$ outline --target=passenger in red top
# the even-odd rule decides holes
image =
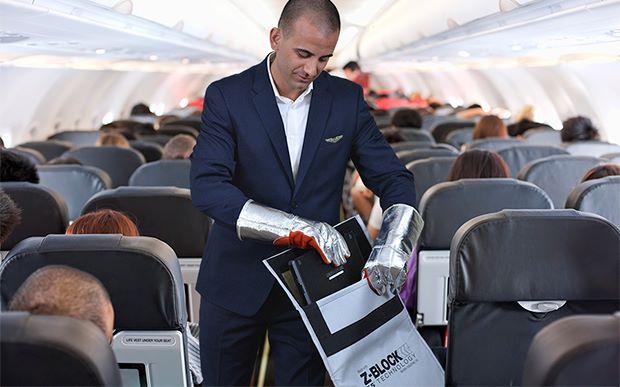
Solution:
[[[367,95],[369,91],[370,74],[363,72],[359,64],[354,61],[349,61],[343,68],[346,78],[356,83],[362,87],[365,95]]]

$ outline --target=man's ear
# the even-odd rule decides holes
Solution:
[[[270,43],[272,50],[277,51],[277,50],[282,39],[282,30],[276,27],[275,27],[270,30]]]

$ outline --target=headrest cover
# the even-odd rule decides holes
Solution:
[[[444,157],[448,156],[457,155],[457,151],[447,147],[441,146],[435,146],[431,148],[410,150],[397,152],[397,156],[401,162],[405,165],[413,161],[424,159],[432,157]]]
[[[187,318],[185,304],[183,282],[177,257],[169,246],[157,239],[146,237],[124,237],[120,235],[51,235],[44,238],[30,238],[17,245],[3,261],[0,267],[0,293],[3,303],[7,304],[27,277],[39,268],[49,265],[66,265],[90,273],[101,281],[110,295],[115,311],[115,328],[119,330],[138,330],[183,329]]]
[[[89,146],[75,149],[65,152],[63,156],[76,158],[85,164],[94,166],[102,169],[110,175],[114,187],[128,184],[129,178],[133,172],[141,165],[145,163],[144,157],[141,153],[134,149],[116,147],[112,146]]]
[[[4,386],[20,385],[79,386],[121,386],[120,374],[115,357],[103,333],[93,323],[63,316],[54,316],[32,315],[20,312],[0,313],[1,349],[0,361],[1,365],[0,384]]]
[[[509,166],[512,177],[516,177],[521,169],[527,164],[532,161],[550,156],[556,155],[569,154],[563,149],[558,147],[538,145],[520,145],[501,149],[497,151],[499,154]]]
[[[620,228],[620,176],[609,176],[604,178],[591,180],[582,183],[575,187],[569,196],[566,203],[566,207],[578,210],[597,214],[605,218]]]
[[[481,139],[475,140],[470,143],[466,144],[466,150],[477,149],[493,151],[497,152],[502,149],[509,147],[521,145],[525,145],[525,143],[519,139],[509,138],[485,138]]]
[[[620,289],[618,279],[620,275],[620,231],[601,217],[572,210],[506,210],[497,213],[480,216],[465,223],[456,233],[451,245],[450,264],[449,299],[458,302],[502,302],[536,300],[564,300],[571,301],[620,300]]]
[[[450,170],[457,156],[452,156],[450,157],[434,157],[413,161],[406,166],[413,174],[415,178],[414,180],[416,192],[416,196],[418,199],[418,204],[420,199],[427,190],[434,185],[446,181]]]
[[[420,211],[425,223],[420,240],[419,245],[424,249],[447,250],[457,229],[463,224],[474,217],[507,209],[548,209],[553,208],[550,200],[544,192],[533,184],[512,179],[463,179],[456,181],[437,184],[428,189],[420,201]]]
[[[190,185],[189,173],[191,165],[190,160],[161,160],[145,164],[138,168],[132,175],[129,182],[130,186],[171,186],[189,189]]]

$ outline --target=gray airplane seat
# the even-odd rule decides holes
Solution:
[[[19,147],[9,148],[3,151],[9,151],[27,159],[34,165],[40,165],[45,163],[46,161],[45,157],[42,153],[37,150],[25,147],[17,146]]]
[[[484,214],[492,213],[506,209],[553,209],[550,199],[544,192],[533,184],[512,179],[463,179],[456,181],[437,184],[428,189],[421,199],[419,207],[420,213],[425,223],[418,245],[417,278],[417,317],[418,325],[439,326],[447,324],[447,295],[448,289],[450,244],[454,235],[459,227],[471,219]]]
[[[473,139],[473,128],[464,128],[462,129],[458,129],[451,132],[446,136],[446,143],[451,145],[458,149],[465,144],[470,143]]]
[[[188,127],[192,128],[198,132],[201,130],[201,118],[199,117],[185,117],[187,118],[183,118],[172,121],[167,122],[164,126],[165,127],[170,127],[181,126]]]
[[[160,160],[153,162],[147,163],[139,167],[132,175],[129,181],[129,186],[171,186],[181,188],[190,189],[190,184],[189,174],[191,164],[190,160]]]
[[[618,164],[620,164],[620,152],[614,152],[610,153],[607,153],[600,156],[600,157],[608,162]]]
[[[421,129],[417,128],[404,128],[400,127],[399,131],[406,141],[426,142],[427,143],[434,144],[435,142],[434,138],[430,134],[430,133]]]
[[[33,141],[20,144],[19,147],[24,148],[32,149],[40,152],[47,161],[60,156],[65,152],[73,148],[73,144],[69,142],[57,140],[49,140],[45,141]]]
[[[146,380],[148,386],[187,386],[191,381],[187,364],[187,346],[186,327],[187,317],[183,284],[178,260],[173,250],[163,242],[151,237],[129,237],[109,235],[54,235],[30,238],[17,245],[3,261],[0,267],[0,294],[2,303],[6,305],[27,277],[41,267],[48,265],[64,265],[88,272],[100,280],[109,293],[115,312],[115,331],[112,348],[123,371],[123,375],[135,380]]]
[[[523,133],[524,140],[528,143],[534,145],[541,145],[560,146],[562,143],[560,132],[559,130],[555,130],[549,127],[542,127],[538,128],[534,128],[530,129]]]
[[[85,147],[74,149],[62,154],[67,157],[73,157],[79,160],[82,164],[96,167],[101,169],[109,175],[112,181],[112,187],[124,186],[128,185],[129,179],[132,173],[140,166],[146,162],[141,153],[133,149],[123,148],[112,146],[101,146],[99,147]]]
[[[465,121],[458,120],[454,121],[442,122],[436,124],[430,131],[432,135],[436,142],[441,143],[445,143],[448,135],[452,132],[459,129],[468,128],[472,128],[476,125],[474,121]]]
[[[40,184],[50,188],[59,193],[67,203],[69,219],[74,220],[79,216],[84,205],[92,196],[100,192],[111,188],[112,184],[111,180],[108,174],[96,167],[80,165],[43,165],[37,167],[40,180]]]
[[[141,235],[154,237],[168,244],[175,252],[180,261],[183,276],[187,288],[188,298],[188,310],[190,314],[190,321],[197,322],[199,317],[199,295],[195,289],[201,259],[210,228],[211,222],[207,216],[193,206],[189,189],[185,189],[173,187],[121,187],[116,189],[102,192],[92,197],[84,207],[82,212],[85,213],[104,208],[120,211],[126,214],[136,222]]]
[[[586,172],[601,162],[603,160],[587,156],[558,155],[547,157],[533,161],[525,165],[518,175],[518,179],[530,182],[543,189],[551,199],[555,208],[564,208],[565,203],[568,196],[572,189],[579,183]]]
[[[432,157],[447,157],[454,156],[458,155],[458,151],[452,147],[444,144],[434,145],[428,148],[420,149],[407,150],[396,152],[396,155],[404,166],[412,162],[417,160],[426,159]]]
[[[406,166],[413,174],[415,178],[414,180],[415,186],[417,204],[418,206],[422,196],[428,189],[436,184],[446,181],[450,170],[457,156],[449,156],[447,157],[432,157],[425,159],[417,160],[410,163]]]
[[[390,144],[395,153],[402,151],[405,151],[419,149],[424,149],[433,148],[436,144],[424,141],[401,141],[403,142],[398,142]]]
[[[140,135],[136,136],[138,140],[142,141],[155,143],[161,146],[162,147],[164,147],[168,141],[173,137],[169,135],[159,134],[155,134],[153,135]]]
[[[23,312],[2,312],[0,316],[0,385],[5,386],[121,386],[121,378],[116,359],[109,344],[100,329],[90,322],[62,316],[33,315]]]
[[[491,138],[486,138],[472,141],[466,144],[465,145],[465,150],[477,149],[490,151],[497,152],[503,149],[510,147],[524,145],[526,144],[521,140],[513,138],[497,138],[493,137]]]
[[[134,149],[141,153],[147,163],[150,162],[156,161],[161,159],[163,154],[163,147],[160,145],[154,142],[145,141],[141,140],[133,140],[129,142],[132,149]]]
[[[21,209],[21,219],[20,223],[16,225],[12,232],[0,247],[0,250],[10,250],[19,242],[29,237],[36,236],[45,236],[49,234],[64,234],[68,223],[68,212],[66,203],[58,193],[40,184],[34,184],[26,182],[0,182],[0,187],[15,203]]]
[[[535,160],[541,159],[546,157],[558,155],[564,155],[569,154],[563,149],[558,147],[538,145],[519,145],[501,149],[497,152],[504,160],[508,166],[512,177],[516,177],[521,169],[527,164]]]
[[[620,313],[613,315],[586,315],[566,317],[549,325],[536,334],[529,349],[524,366],[523,384],[530,386],[616,386],[620,385]]]
[[[199,137],[198,136],[198,130],[190,126],[180,125],[165,125],[156,132],[162,135],[175,136],[181,134],[189,135],[195,138]]]
[[[72,130],[70,131],[62,131],[54,134],[48,137],[48,140],[56,140],[63,141],[71,143],[76,147],[87,146],[94,146],[96,142],[100,136],[100,132],[96,130]]]
[[[591,180],[582,183],[575,187],[568,197],[566,204],[566,208],[572,208],[580,211],[592,213],[599,215],[603,217],[620,228],[620,176],[609,176],[604,178]]]
[[[620,145],[605,142],[601,141],[581,141],[577,142],[568,143],[564,144],[566,151],[571,154],[576,155],[588,156],[595,157],[600,157],[605,154],[614,153],[620,152]]]
[[[618,281],[620,270],[620,230],[601,217],[572,210],[506,210],[472,219],[459,228],[451,242],[449,296],[450,308],[446,384],[451,386],[468,385],[489,385],[498,386],[521,385],[526,354],[535,335],[551,323],[565,317],[582,314],[612,314],[620,308],[620,287]]]

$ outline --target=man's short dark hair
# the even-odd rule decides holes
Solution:
[[[147,105],[143,103],[139,103],[135,105],[134,105],[131,110],[130,115],[151,115],[154,113],[152,113]]]
[[[395,112],[391,120],[391,124],[395,127],[406,128],[422,128],[422,116],[414,109],[404,108]]]
[[[352,71],[361,70],[361,68],[357,61],[350,61],[343,66],[343,70],[347,70]]]
[[[111,303],[108,293],[100,281],[90,274],[67,266],[57,265],[49,265],[39,269],[29,276],[19,288],[10,301],[9,310],[14,311],[24,311],[32,314],[45,315],[67,316],[92,322],[99,327],[106,333],[106,309]]]
[[[321,23],[320,27],[324,27],[330,32],[335,32],[340,30],[341,23],[339,13],[335,5],[329,0],[289,0],[284,7],[279,20],[278,26],[284,33],[288,32],[296,20],[302,16],[310,14],[314,16],[313,20],[318,23]]]
[[[6,149],[2,149],[0,152],[0,181],[5,182],[22,182],[39,183],[39,178],[36,167],[30,160],[23,156]]]
[[[5,192],[0,189],[0,245],[6,240],[13,230],[16,225],[20,223],[21,219],[21,210],[9,196]]]

